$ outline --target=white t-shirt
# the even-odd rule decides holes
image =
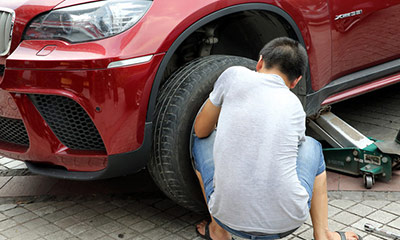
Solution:
[[[309,211],[307,202],[309,195],[298,179],[296,169],[296,163],[298,152],[298,145],[304,140],[305,132],[305,113],[299,100],[289,89],[280,76],[255,72],[240,66],[227,69],[216,82],[210,96],[210,100],[214,105],[222,107],[218,121],[217,133],[214,146],[214,155],[215,167],[214,182],[215,188],[209,202],[209,209],[212,215],[227,226],[240,231],[266,233],[270,234],[286,232],[298,227],[307,219]]]

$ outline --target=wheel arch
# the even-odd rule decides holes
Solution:
[[[275,14],[284,20],[290,27],[299,42],[305,46],[304,40],[300,30],[296,23],[290,15],[282,9],[274,5],[261,3],[249,3],[245,4],[241,4],[232,6],[219,10],[208,15],[197,21],[182,32],[169,48],[160,64],[155,77],[153,83],[149,99],[146,117],[146,122],[152,122],[157,98],[160,86],[164,78],[164,74],[167,67],[178,48],[179,48],[186,39],[199,29],[212,22],[228,15],[246,11],[256,10],[257,11],[263,11]],[[305,92],[306,83],[310,81],[307,73],[307,81],[302,81],[297,91]]]

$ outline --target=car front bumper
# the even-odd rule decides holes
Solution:
[[[26,161],[29,168],[34,172],[50,176],[75,179],[95,179],[123,175],[137,171],[145,166],[149,146],[142,146],[151,144],[151,123],[145,123],[148,102],[153,80],[164,54],[153,54],[149,61],[120,67],[102,67],[99,61],[84,60],[79,62],[66,59],[57,62],[58,66],[54,66],[55,61],[37,61],[33,63],[25,60],[11,59],[11,67],[7,66],[4,75],[0,77],[0,121],[6,122],[0,130],[0,154],[9,157]],[[102,63],[108,60],[101,59]],[[64,63],[64,68],[59,64]],[[141,152],[139,158],[137,152]]]

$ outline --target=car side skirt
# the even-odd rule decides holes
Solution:
[[[323,104],[324,105],[331,104],[337,102],[368,92],[390,85],[395,83],[400,82],[400,75],[389,76],[400,72],[400,58],[392,61],[388,62],[372,67],[344,76],[333,81],[321,89],[306,96],[306,101],[305,110],[308,116],[316,114]],[[365,85],[370,82],[371,84]],[[372,83],[374,80],[375,84]]]

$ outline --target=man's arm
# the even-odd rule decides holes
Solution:
[[[194,130],[197,137],[202,138],[208,137],[215,128],[217,123],[221,108],[216,106],[208,99],[206,103],[198,115],[195,120]]]

